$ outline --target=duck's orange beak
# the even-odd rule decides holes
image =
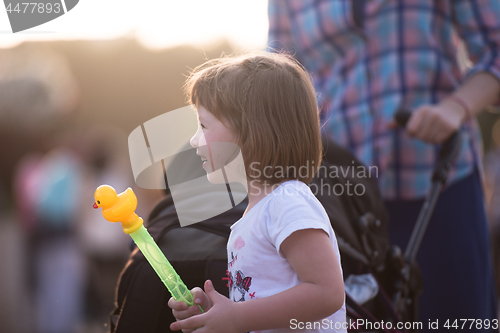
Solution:
[[[96,205],[98,204],[94,202],[93,207],[95,209],[100,208]]]

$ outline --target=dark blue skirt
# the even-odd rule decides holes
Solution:
[[[483,193],[479,175],[477,171],[466,178],[448,187],[440,196],[418,253],[417,258],[424,282],[424,290],[419,300],[420,321],[424,328],[421,332],[435,332],[448,331],[444,325],[448,319],[450,326],[457,319],[459,330],[450,327],[450,331],[459,331],[463,323],[460,319],[497,319],[497,302],[491,252],[491,246],[485,210]],[[389,230],[392,243],[400,246],[404,252],[419,212],[424,200],[407,201],[397,200],[386,202],[390,216]],[[474,326],[469,331],[471,320],[463,328],[469,332],[486,332],[499,330],[485,330],[483,325]],[[432,323],[438,320],[439,330],[428,330],[429,319]]]

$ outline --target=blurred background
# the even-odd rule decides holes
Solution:
[[[94,191],[100,184],[109,184],[121,192],[131,185],[139,199],[138,214],[145,219],[162,196],[162,191],[140,189],[135,186],[128,151],[127,137],[133,129],[150,119],[169,111],[187,105],[182,86],[191,69],[209,59],[239,50],[261,48],[265,45],[267,33],[267,0],[225,1],[166,1],[162,0],[124,1],[104,1],[84,0],[64,16],[23,32],[12,34],[6,12],[0,7],[0,251],[5,254],[0,257],[0,333],[30,332],[55,333],[90,332],[106,332],[109,313],[114,309],[113,300],[118,277],[130,253],[131,238],[117,225],[106,222],[99,211],[92,209]]]
[[[125,264],[130,250],[130,238],[121,231],[121,226],[104,222],[100,213],[92,209],[94,189],[105,182],[121,191],[129,186],[133,187],[139,198],[138,214],[145,219],[161,197],[162,191],[138,189],[134,184],[128,153],[127,138],[132,130],[149,119],[187,104],[181,87],[190,70],[205,61],[232,52],[265,47],[268,27],[266,0],[169,1],[157,0],[127,1],[109,0],[105,1],[85,0],[67,14],[55,20],[23,32],[12,34],[6,13],[0,7],[0,253],[0,311],[0,332],[12,333],[23,332],[107,332],[107,316],[113,308],[113,299],[118,275]],[[485,182],[492,228],[498,228],[500,217],[500,119],[497,110],[490,110],[479,116],[485,145]]]

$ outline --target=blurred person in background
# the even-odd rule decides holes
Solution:
[[[82,317],[83,282],[85,278],[83,254],[75,240],[75,227],[79,219],[78,208],[81,185],[81,170],[79,161],[71,146],[71,137],[64,137],[59,133],[69,128],[68,115],[76,106],[78,92],[76,84],[63,58],[57,54],[41,49],[23,45],[14,49],[4,50],[0,53],[0,151],[2,157],[2,166],[0,172],[0,191],[4,193],[2,212],[11,211],[15,201],[17,209],[13,218],[22,226],[27,246],[24,258],[18,253],[3,249],[16,259],[7,261],[5,271],[16,270],[12,265],[25,265],[24,274],[13,278],[23,280],[27,276],[31,283],[24,285],[12,280],[7,282],[7,286],[16,286],[10,292],[16,296],[1,307],[11,309],[17,325],[6,328],[12,333],[24,326],[27,331],[45,333],[74,332],[81,323]]]
[[[55,130],[61,126],[75,108],[78,98],[78,90],[72,75],[66,65],[65,59],[58,54],[39,47],[33,47],[26,45],[22,45],[16,48],[0,50],[0,152],[2,159],[0,166],[0,190],[2,194],[0,204],[4,211],[13,206],[12,185],[12,177],[14,169],[22,156],[31,151],[47,151],[51,136]]]
[[[31,249],[34,290],[34,299],[36,323],[36,332],[44,333],[73,332],[82,324],[84,285],[86,277],[85,268],[85,258],[76,238],[76,227],[80,220],[79,207],[81,199],[82,181],[82,172],[79,159],[72,150],[60,144],[38,159],[30,158],[23,163],[16,183],[19,184],[18,195],[19,200],[32,213],[31,230]]]
[[[426,194],[430,188],[431,174],[436,160],[437,146],[459,128],[463,131],[461,151],[451,171],[448,184],[437,203],[417,257],[424,281],[424,290],[419,300],[420,321],[437,320],[442,324],[463,318],[497,319],[495,290],[482,184],[481,140],[475,116],[487,105],[498,101],[500,91],[500,2],[496,0],[450,0],[446,1],[416,0],[351,1],[269,0],[269,50],[290,52],[311,72],[325,123],[323,129],[330,138],[353,152],[365,165],[377,166],[380,172],[379,184],[391,218],[389,229],[392,242],[405,248]],[[472,66],[466,74],[461,72],[457,57],[457,39],[465,43]],[[393,119],[395,112],[402,109],[413,111],[406,130],[394,127]],[[482,324],[476,331],[484,331]]]

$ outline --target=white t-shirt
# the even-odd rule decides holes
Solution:
[[[230,298],[236,302],[267,297],[291,288],[301,283],[299,278],[281,252],[280,247],[283,241],[295,231],[305,229],[322,229],[328,234],[340,266],[340,256],[335,235],[325,210],[306,184],[299,181],[288,181],[283,183],[260,201],[244,216],[231,226],[231,233],[227,244]],[[290,321],[290,328],[269,330],[263,332],[347,332],[341,326],[345,326],[346,316],[345,301],[340,310],[320,321],[307,323],[294,320]]]

